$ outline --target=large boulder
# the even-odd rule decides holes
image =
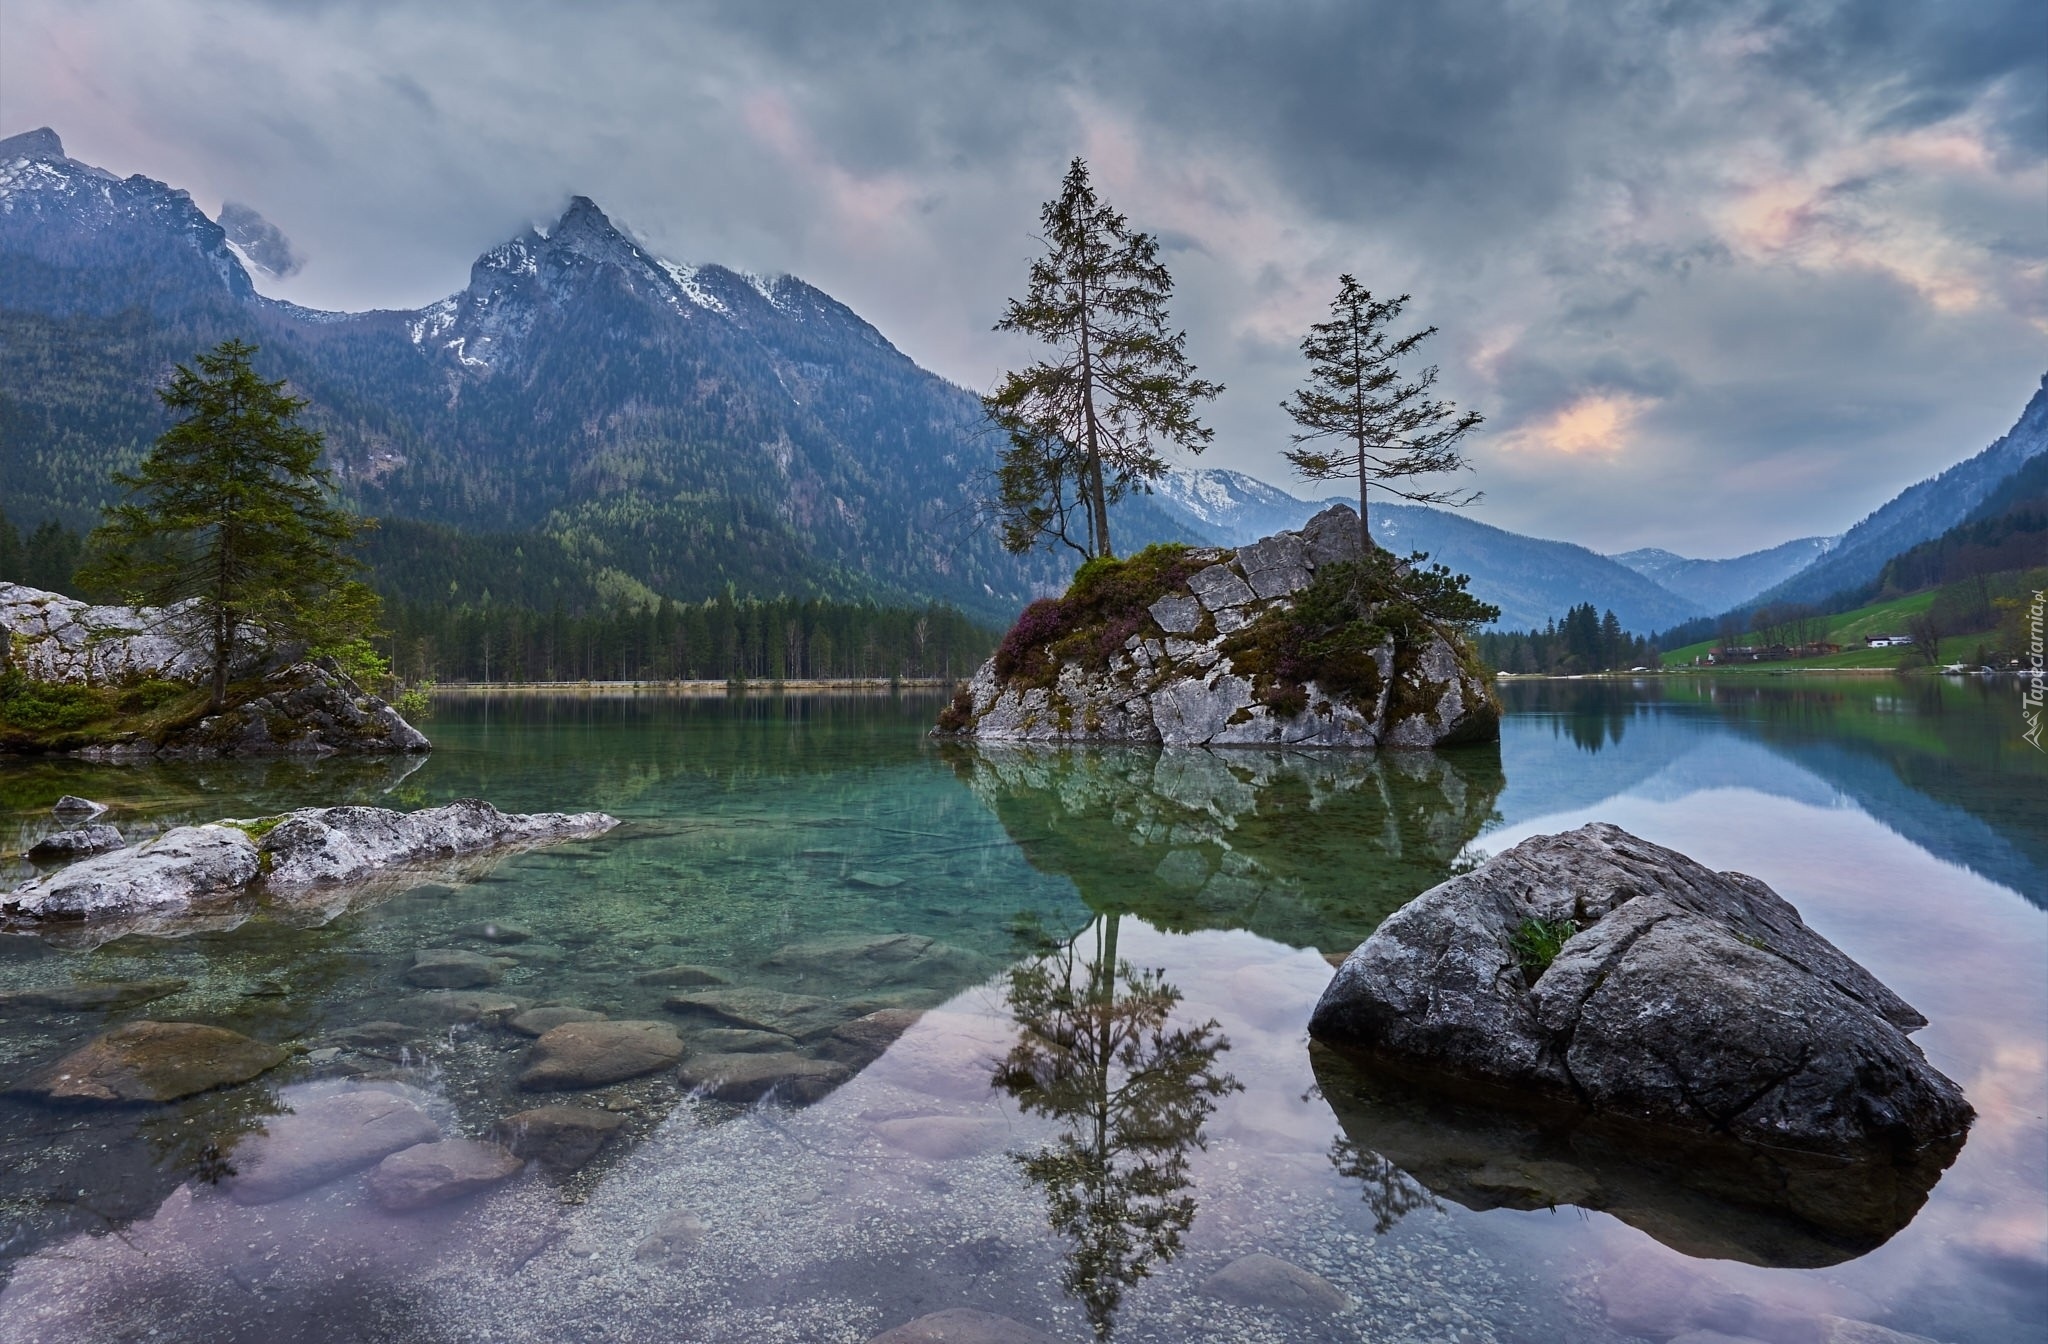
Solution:
[[[1347,506],[1332,505],[1298,532],[1284,532],[1238,549],[1182,550],[1164,564],[1139,556],[1120,571],[1107,604],[1071,592],[1064,600],[1034,604],[942,718],[942,731],[989,741],[1113,742],[1168,745],[1424,748],[1497,739],[1500,708],[1492,684],[1458,630],[1425,622],[1412,635],[1387,634],[1345,681],[1293,681],[1289,657],[1270,645],[1271,615],[1287,612],[1324,566],[1359,558],[1358,518]]]
[[[1405,1064],[1616,1121],[1849,1160],[1900,1161],[1958,1141],[1974,1114],[1957,1085],[1932,1068],[1906,1034],[1925,1024],[1917,1012],[1801,920],[1797,911],[1756,878],[1717,872],[1610,825],[1594,824],[1566,834],[1536,837],[1423,894],[1394,914],[1341,965],[1311,1017],[1311,1036],[1357,1057]],[[1566,937],[1546,965],[1544,944]]]
[[[541,1035],[533,1044],[527,1066],[519,1078],[519,1087],[528,1090],[554,1090],[602,1086],[666,1069],[683,1057],[684,1045],[674,1027],[664,1022],[628,1020],[562,1023]]]

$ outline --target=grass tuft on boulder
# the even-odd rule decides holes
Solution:
[[[1127,558],[1099,557],[1083,563],[1063,597],[1041,599],[1028,606],[1004,638],[995,655],[995,673],[1005,681],[1018,686],[1052,687],[1062,662],[1076,662],[1092,670],[1102,670],[1133,634],[1163,635],[1147,610],[1153,601],[1185,587],[1189,577],[1213,561],[1214,553],[1201,554],[1179,543],[1154,544]]]

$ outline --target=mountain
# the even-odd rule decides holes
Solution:
[[[121,179],[70,158],[47,128],[0,141],[0,489],[15,519],[89,525],[108,496],[108,472],[133,463],[166,424],[153,391],[172,364],[231,334],[260,344],[259,366],[308,399],[341,491],[363,512],[447,529],[433,545],[391,548],[421,555],[463,534],[489,534],[493,555],[534,552],[529,580],[575,568],[585,588],[696,598],[727,590],[903,602],[940,598],[999,621],[1064,578],[1070,557],[1009,557],[977,513],[997,449],[975,396],[916,365],[859,316],[802,280],[675,263],[649,253],[581,196],[547,229],[531,229],[482,254],[463,289],[418,311],[324,313],[258,296],[226,232],[180,191],[142,176]],[[1146,499],[1122,511],[1133,536],[1205,538]],[[379,576],[413,596],[474,599],[482,593],[413,572]]]
[[[1219,544],[1242,545],[1284,530],[1296,530],[1331,501],[1307,501],[1241,472],[1215,468],[1174,468],[1154,486],[1153,499],[1194,527],[1211,533]]]
[[[1888,560],[1875,585],[1885,595],[1912,592],[1973,577],[2048,565],[2048,452],[2035,456],[1998,486],[1959,525]]]
[[[2048,450],[2048,374],[2044,377],[2011,430],[1983,451],[1932,478],[1913,485],[1857,523],[1831,549],[1806,568],[1761,594],[1756,602],[1818,602],[1842,592],[1872,585],[1890,559],[1961,524],[2014,474]]]
[[[1704,609],[1626,566],[1577,545],[1526,537],[1439,509],[1374,502],[1371,506],[1372,533],[1385,547],[1404,552],[1419,550],[1471,578],[1470,591],[1502,609],[1498,627],[1512,629],[1539,628],[1584,601],[1615,612],[1625,628],[1647,634],[1704,614]],[[1220,469],[1174,470],[1157,486],[1151,499],[1179,513],[1190,530],[1208,531],[1219,544],[1242,544],[1284,528],[1295,528],[1335,500],[1304,500],[1242,473]]]
[[[1836,538],[1810,536],[1727,560],[1690,559],[1659,548],[1646,548],[1609,556],[1613,559],[1708,612],[1719,613],[1732,609],[1808,567],[1836,544]]]

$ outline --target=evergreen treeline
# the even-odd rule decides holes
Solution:
[[[1600,614],[1590,601],[1571,608],[1562,620],[1548,622],[1543,630],[1480,632],[1476,637],[1481,659],[1496,670],[1519,674],[1541,673],[1566,675],[1659,666],[1659,646],[1654,638],[1632,635],[1623,630],[1613,609]]]
[[[726,594],[700,604],[605,593],[527,538],[466,538],[441,529],[400,523],[390,534],[397,544],[379,552],[372,534],[373,584],[386,599],[385,632],[374,641],[401,680],[543,681],[968,676],[993,649],[999,636],[954,608],[935,603],[921,608],[804,598],[748,599]],[[82,537],[50,518],[24,537],[0,511],[0,579],[83,597],[105,597],[81,590],[74,576],[84,550]],[[495,573],[469,564],[441,567],[451,557],[461,560],[495,557],[504,563]],[[424,562],[403,568],[401,582],[390,581],[392,560]],[[437,600],[420,594],[445,582],[453,591]]]
[[[787,598],[754,601],[725,595],[702,603],[660,602],[575,615],[559,604],[547,613],[521,607],[394,604],[387,607],[388,647],[394,674],[407,681],[442,680],[517,682],[572,680],[768,680],[861,677],[965,677],[990,654],[998,636],[950,607],[898,608]]]

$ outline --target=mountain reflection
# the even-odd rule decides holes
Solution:
[[[1242,928],[1296,946],[1349,951],[1398,906],[1459,870],[1466,846],[1496,819],[1494,805],[1505,783],[1496,747],[1433,753],[1296,752],[1191,748],[1067,748],[974,744],[945,748],[958,775],[997,816],[1035,869],[1070,878],[1090,908],[1106,914],[1132,913],[1169,932]]]
[[[1196,1214],[1187,1151],[1203,1144],[1202,1128],[1221,1096],[1241,1088],[1234,1078],[1216,1070],[1216,1057],[1229,1046],[1214,1021],[1178,1026],[1170,1019],[1182,995],[1158,970],[1139,970],[1117,956],[1118,916],[1096,919],[1078,939],[1042,951],[1010,970],[1006,1001],[1020,1036],[991,1079],[1025,1110],[1063,1122],[1060,1137],[1033,1153],[1013,1155],[1027,1178],[1046,1194],[1050,1227],[1072,1243],[1063,1277],[1065,1290],[1082,1304],[1098,1339],[1109,1339],[1125,1291],[1176,1254]]]

